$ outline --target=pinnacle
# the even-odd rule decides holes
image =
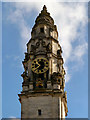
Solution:
[[[47,11],[46,5],[44,5],[43,8],[44,11]]]

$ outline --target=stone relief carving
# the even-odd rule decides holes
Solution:
[[[51,76],[52,83],[56,83],[54,82],[59,83],[61,78],[62,78],[62,74],[54,72]]]
[[[22,84],[25,85],[26,84],[27,85],[29,81],[28,76],[26,72],[22,72],[24,73],[20,75],[22,76],[24,81],[23,82]]]
[[[32,45],[31,46],[31,50],[33,53],[36,49],[36,46]]]
[[[41,78],[38,78],[36,81],[36,87],[42,88],[43,86],[43,80],[42,82]]]
[[[46,42],[44,40],[40,39],[39,39],[37,43],[35,45],[31,45],[31,53],[32,51],[34,55],[34,52],[36,55],[39,51],[39,53],[42,52],[40,53],[44,52],[43,53],[49,52],[53,49],[52,48],[50,43],[46,44]]]
[[[52,48],[51,44],[49,42],[46,47],[47,51],[50,52],[51,52]]]

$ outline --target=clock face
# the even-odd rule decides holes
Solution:
[[[48,69],[48,65],[49,67],[48,63],[49,64],[47,59],[45,58],[36,58],[36,59],[32,61],[31,68],[34,73],[41,74],[47,71]]]

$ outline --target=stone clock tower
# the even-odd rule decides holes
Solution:
[[[66,115],[67,117],[67,98],[65,90],[64,92],[65,83],[64,74],[65,76],[65,71],[63,67],[63,63],[64,63],[61,53],[62,55],[62,50],[60,45],[58,41],[58,33],[56,25],[54,25],[54,21],[53,19],[47,11],[47,9],[45,5],[44,5],[43,9],[35,21],[35,25],[33,26],[31,34],[31,38],[27,44],[27,51],[25,54],[25,58],[23,62],[24,70],[23,74],[21,76],[23,77],[23,81],[22,86],[23,90],[22,91],[20,95],[19,93],[19,99],[21,103],[21,118],[56,118],[60,119],[61,118],[65,118]]]

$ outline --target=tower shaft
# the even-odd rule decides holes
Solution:
[[[25,53],[25,58],[23,62],[22,62],[24,67],[24,71],[22,75],[23,79],[22,87],[23,89],[21,93],[20,95],[19,93],[19,99],[21,103],[21,118],[59,118],[57,119],[65,118],[65,116],[67,116],[68,109],[67,108],[67,96],[65,90],[64,92],[65,82],[64,75],[65,77],[65,71],[63,67],[63,63],[64,63],[62,56],[62,50],[60,45],[58,41],[58,33],[56,25],[54,25],[54,21],[53,19],[47,11],[47,9],[45,5],[44,5],[43,9],[39,15],[36,19],[34,27],[32,28],[31,37],[31,38],[27,44],[27,53]]]

